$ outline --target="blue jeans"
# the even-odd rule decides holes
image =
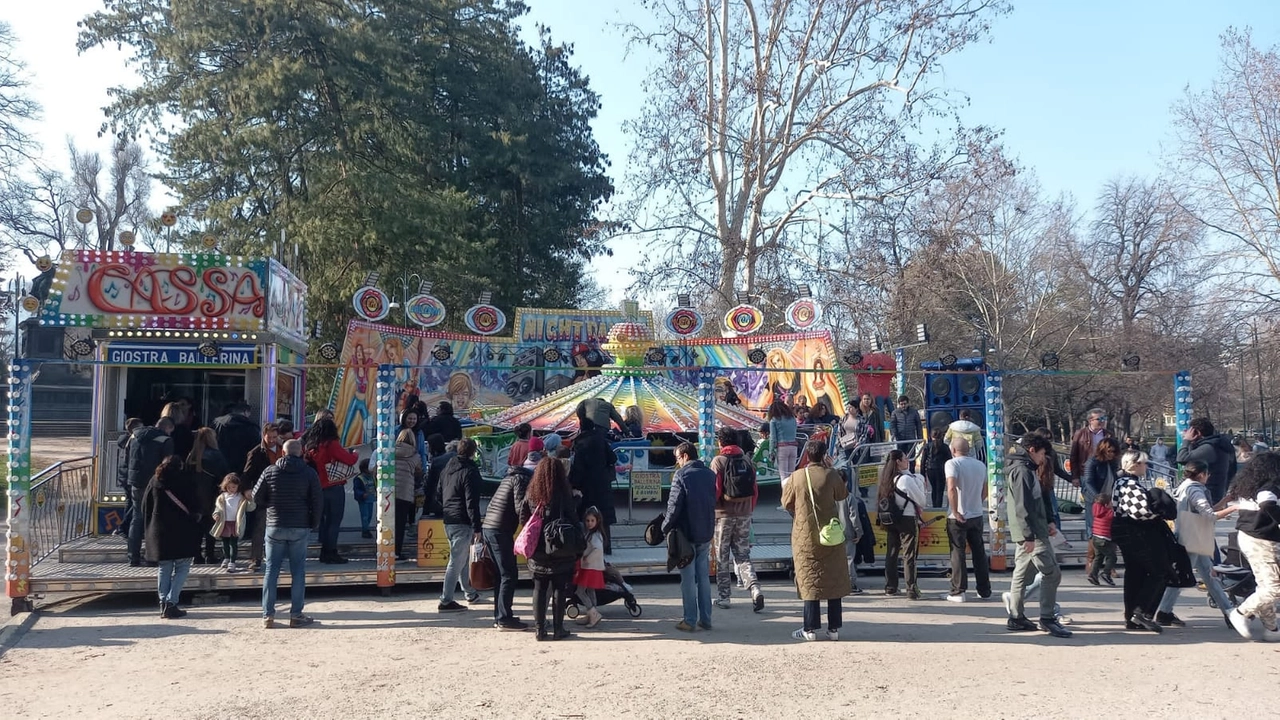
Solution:
[[[361,520],[361,527],[362,531],[370,531],[373,525],[375,506],[375,502],[371,494],[363,501],[358,503]]]
[[[699,622],[710,626],[712,613],[709,562],[710,542],[694,543],[694,560],[680,570],[684,622],[692,626]]]
[[[283,563],[288,559],[291,573],[291,602],[290,617],[301,616],[304,605],[306,560],[308,540],[310,529],[303,528],[268,527],[266,531],[266,563],[262,597],[264,617],[274,617],[277,594],[277,584]]]
[[[1225,613],[1234,606],[1225,592],[1219,579],[1211,574],[1213,563],[1211,556],[1188,553],[1189,558],[1196,573],[1205,584],[1208,591],[1220,611]],[[1167,587],[1157,610],[1163,613],[1171,613],[1180,595],[1181,588]]]
[[[441,605],[453,602],[456,588],[460,581],[465,595],[471,596],[476,594],[476,590],[471,586],[469,578],[469,552],[474,530],[468,525],[451,525],[445,526],[450,548],[450,557],[446,570],[440,600]]]
[[[134,512],[127,530],[127,551],[130,562],[137,563],[142,562],[142,553],[145,525],[145,518],[141,508],[145,488],[136,486],[129,486],[128,491],[133,499]]]
[[[321,556],[326,557],[337,554],[337,547],[341,523],[345,508],[345,485],[337,485],[322,490],[322,512],[318,532],[321,545]]]
[[[184,558],[182,559],[160,561],[158,567],[158,593],[160,602],[166,602],[177,605],[179,601],[179,597],[188,575],[194,558]]]
[[[514,621],[513,604],[518,576],[518,567],[514,549],[514,538],[511,532],[487,528],[482,531],[484,541],[497,566],[499,578],[498,588],[495,595],[494,612],[495,622]]]

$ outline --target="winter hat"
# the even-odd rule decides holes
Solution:
[[[531,437],[528,442],[529,452],[541,452],[545,450],[544,439],[537,437]]]
[[[541,440],[547,453],[553,453],[559,449],[563,442],[562,437],[556,433],[551,433],[541,438]]]

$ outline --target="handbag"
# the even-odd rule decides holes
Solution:
[[[844,529],[837,518],[832,518],[826,525],[822,525],[816,512],[816,503],[813,495],[811,477],[808,471],[813,466],[807,466],[806,471],[806,480],[811,503],[811,509],[814,515],[815,521],[819,526],[819,543],[824,546],[839,546],[845,543]]]
[[[516,554],[529,559],[536,552],[542,541],[543,511],[543,505],[538,505],[515,539],[514,550]]]
[[[490,590],[494,588],[497,582],[497,570],[496,565],[486,545],[482,542],[476,542],[471,545],[468,573],[471,584],[476,590]]]
[[[329,462],[325,467],[327,476],[331,485],[336,484],[343,483],[354,478],[358,473],[357,467],[335,460]]]
[[[1186,547],[1179,543],[1173,533],[1166,529],[1165,538],[1170,563],[1169,574],[1167,581],[1167,587],[1186,588],[1196,587],[1197,582]]]

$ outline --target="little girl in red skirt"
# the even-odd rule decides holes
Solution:
[[[605,588],[604,579],[605,561],[602,514],[593,505],[584,512],[587,546],[581,558],[573,580],[581,607],[585,612],[579,615],[576,621],[589,627],[594,627],[603,619],[596,607],[596,590]]]

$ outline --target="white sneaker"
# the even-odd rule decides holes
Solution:
[[[945,600],[955,603],[963,603],[967,602],[967,593],[960,593],[958,594],[949,594],[945,595]]]
[[[1255,639],[1250,622],[1250,618],[1244,615],[1237,609],[1233,609],[1228,615],[1228,619],[1236,631],[1245,639],[1251,641]]]
[[[793,639],[807,641],[814,641],[817,639],[816,634],[817,633],[806,631],[802,628],[794,631],[792,634]]]
[[[714,602],[715,607],[722,609],[729,609],[731,605],[730,598],[717,598]]]
[[[1280,629],[1274,630],[1268,630],[1264,629],[1260,639],[1263,642],[1267,642],[1280,643]]]
[[[839,640],[839,634],[838,630],[827,630],[825,634],[828,641],[834,642]]]
[[[1014,617],[1014,612],[1013,607],[1012,596],[1010,592],[1003,592],[1001,596],[1007,614],[1010,618]]]

